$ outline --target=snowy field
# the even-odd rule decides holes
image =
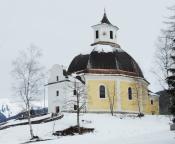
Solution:
[[[41,124],[33,125],[35,135],[37,135],[43,139],[52,139],[48,141],[38,142],[36,144],[59,144],[57,143],[64,144],[175,144],[175,132],[169,131],[169,125],[170,121],[169,117],[163,116],[153,116],[149,115],[144,117],[140,119],[123,115],[117,115],[112,117],[110,114],[81,114],[81,119],[81,123],[84,127],[95,128],[95,132],[82,135],[69,136],[61,137],[52,136],[54,122],[45,123]],[[19,126],[3,130],[0,131],[0,144],[16,144],[23,143],[29,140],[29,133],[28,126]],[[65,113],[63,119],[55,121],[55,126],[54,130],[61,130],[75,124],[76,122],[76,114],[71,114]]]

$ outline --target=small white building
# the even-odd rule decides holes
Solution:
[[[69,111],[70,112],[76,110],[76,97],[74,93],[75,88],[75,84],[76,82],[76,87],[82,85],[78,80],[70,76],[69,77],[67,76],[65,68],[63,66],[56,64],[49,70],[49,75],[48,84],[46,85],[48,90],[48,112],[51,113],[57,113],[65,111]]]
[[[64,90],[68,87],[66,86],[69,82],[68,77],[64,74],[65,70],[64,70],[63,66],[56,64],[50,69],[49,73],[49,77],[47,86],[48,90],[48,112],[51,113],[59,113],[61,111],[65,101],[67,94],[67,90]]]

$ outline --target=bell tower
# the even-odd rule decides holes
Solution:
[[[117,32],[119,29],[118,27],[111,24],[107,17],[105,10],[104,9],[104,14],[100,24],[94,25],[92,27],[94,31],[94,43],[90,45],[92,46],[98,44],[105,44],[114,45],[116,47],[120,47],[117,43]]]

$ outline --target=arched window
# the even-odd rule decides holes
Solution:
[[[153,100],[151,100],[151,105],[153,105]]]
[[[56,77],[56,81],[58,82],[59,81],[59,77],[57,75]]]
[[[56,96],[59,96],[59,91],[57,89],[56,94]]]
[[[100,94],[100,98],[105,98],[105,86],[103,85],[101,85],[99,89]]]
[[[132,90],[130,86],[128,89],[128,99],[131,100],[132,100]]]

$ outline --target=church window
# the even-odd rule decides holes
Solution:
[[[153,100],[151,100],[151,105],[153,105]]]
[[[130,86],[128,89],[128,99],[131,100],[132,100],[132,90]]]
[[[77,93],[77,91],[75,90],[73,90],[73,95],[76,95]]]
[[[76,105],[74,105],[74,110],[77,110],[78,106]]]
[[[113,31],[110,31],[110,39],[113,39]]]
[[[56,96],[59,96],[59,91],[57,89],[56,94]]]
[[[100,98],[105,98],[105,86],[101,85],[99,90],[100,92]]]
[[[97,29],[96,34],[96,39],[100,38],[99,37],[99,33]]]
[[[56,77],[56,81],[58,82],[59,81],[59,77],[57,75]]]

